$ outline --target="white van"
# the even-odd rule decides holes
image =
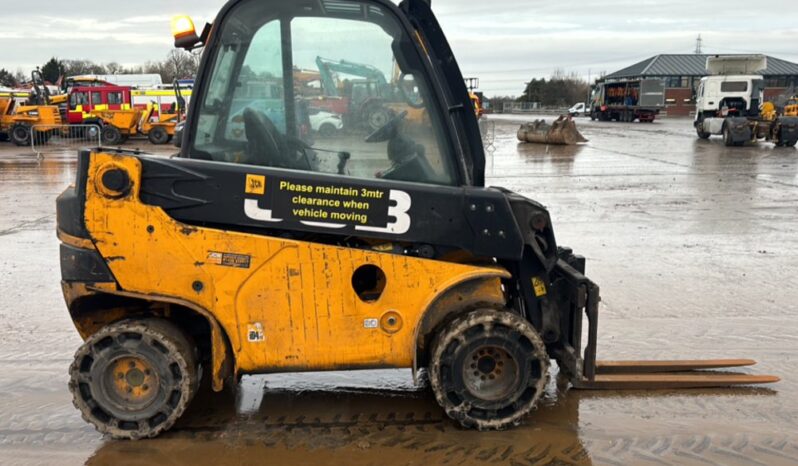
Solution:
[[[568,113],[572,116],[587,115],[589,112],[589,108],[586,103],[581,102],[576,104],[569,108]]]

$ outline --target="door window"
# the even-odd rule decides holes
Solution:
[[[247,164],[332,173],[361,178],[380,178],[435,184],[451,185],[457,182],[437,112],[429,99],[429,87],[414,49],[398,22],[377,6],[348,2],[346,8],[339,1],[321,0],[322,8],[310,15],[304,4],[289,0],[273,2],[282,5],[282,10],[295,12],[276,19],[268,15],[279,8],[266,8],[257,0],[238,3],[220,30],[220,42],[212,59],[213,71],[199,110],[199,124],[192,147],[192,157]]]

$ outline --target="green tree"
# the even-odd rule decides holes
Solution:
[[[55,83],[63,74],[64,68],[62,62],[53,56],[41,69],[42,77],[45,81],[49,81],[51,83]]]
[[[526,85],[525,91],[518,101],[527,102],[537,102],[543,107],[567,107],[575,103],[584,101],[588,93],[589,85],[576,73],[567,73],[563,70],[559,68],[554,70],[552,76],[547,80],[544,78],[533,78]]]
[[[11,87],[15,87],[19,84],[13,74],[4,68],[0,68],[0,86]]]

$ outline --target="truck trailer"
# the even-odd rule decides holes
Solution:
[[[592,120],[632,122],[636,120],[643,122],[653,122],[656,116],[664,106],[664,85],[660,79],[638,79],[597,83],[593,88],[590,107],[590,116]]]

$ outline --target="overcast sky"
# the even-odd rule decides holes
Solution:
[[[665,53],[693,53],[697,34],[702,34],[704,53],[764,53],[798,63],[798,0],[769,0],[758,4],[749,0],[433,0],[433,7],[466,76],[479,76],[482,90],[489,95],[507,94],[519,95],[529,78],[549,76],[556,67],[593,77],[602,72],[611,72],[656,54]],[[115,61],[127,65],[162,59],[173,46],[168,23],[173,14],[184,13],[192,15],[198,26],[213,19],[224,0],[139,0],[135,1],[59,0],[40,0],[29,6],[15,0],[0,0],[2,19],[0,23],[0,68],[28,71],[52,57],[91,59],[98,62]]]

